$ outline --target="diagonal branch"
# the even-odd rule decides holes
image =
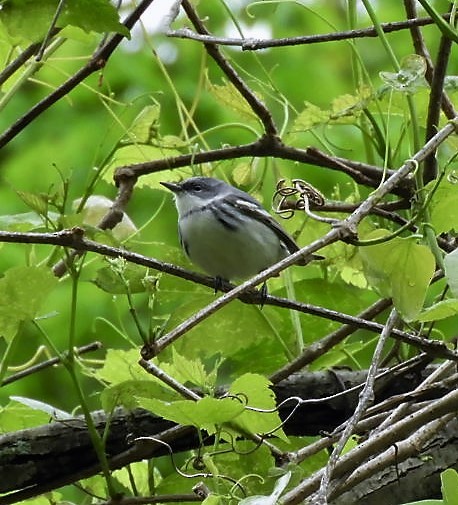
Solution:
[[[258,116],[265,129],[265,133],[270,136],[277,136],[278,132],[273,120],[271,112],[239,76],[233,67],[220,51],[214,44],[205,44],[205,48],[208,53],[214,60],[230,81],[250,106],[255,114]],[[209,34],[194,8],[189,0],[183,0],[182,3],[183,8],[196,29],[200,34],[209,35]]]

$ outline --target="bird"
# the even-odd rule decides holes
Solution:
[[[191,262],[211,276],[220,281],[234,281],[248,279],[298,250],[299,247],[294,240],[262,206],[257,200],[247,193],[219,179],[199,176],[189,178],[180,182],[159,182],[163,186],[173,192],[178,215],[178,229],[181,246]],[[309,255],[298,260],[298,264],[306,264],[312,259],[322,259],[321,256]]]

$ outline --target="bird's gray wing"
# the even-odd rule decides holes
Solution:
[[[236,195],[226,195],[225,200],[237,209],[250,217],[263,223],[276,234],[279,239],[286,247],[290,253],[293,253],[300,249],[294,240],[256,200],[251,198],[245,198],[244,196]]]

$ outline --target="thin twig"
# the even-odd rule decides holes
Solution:
[[[400,440],[427,423],[439,418],[450,413],[455,413],[458,409],[458,390],[455,389],[443,397],[428,404],[416,412],[404,418],[393,426],[390,426],[382,432],[364,441],[354,449],[340,458],[334,470],[334,475],[336,478],[342,476],[351,471],[373,455],[378,454],[383,450],[388,448]],[[318,489],[324,470],[320,470],[310,477],[303,480],[298,486],[287,493],[278,501],[282,505],[295,505],[300,503]],[[393,454],[390,464],[395,460],[395,455]]]
[[[249,105],[253,111],[259,118],[264,128],[266,134],[270,136],[277,136],[278,132],[273,120],[271,112],[265,105],[247,85],[240,77],[230,63],[228,59],[224,57],[218,47],[213,44],[205,44],[206,50],[234,86]],[[191,22],[199,33],[205,35],[209,34],[193,6],[189,0],[182,0],[182,6]]]
[[[274,47],[280,47],[311,44],[370,37],[377,37],[378,35],[374,26],[369,28],[343,31],[324,34],[281,38],[275,39],[259,39],[251,38],[243,39],[239,38],[217,37],[208,34],[195,33],[188,29],[172,30],[167,33],[168,37],[183,38],[198,41],[208,44],[232,46],[237,46],[247,51],[252,51]],[[434,24],[434,21],[430,18],[417,18],[398,22],[382,23],[381,28],[383,32],[388,33],[407,29],[413,27],[424,26]],[[444,15],[445,20],[449,20],[449,15]]]
[[[60,363],[61,361],[60,357],[55,357],[40,363],[36,365],[31,366],[26,369],[11,375],[2,381],[1,384],[2,387],[7,385],[11,383],[50,367]],[[97,341],[90,344],[75,349],[75,354],[76,356],[85,354],[102,348],[102,344]]]
[[[344,448],[354,431],[357,424],[363,416],[367,408],[374,401],[374,387],[376,375],[379,368],[383,350],[390,333],[393,328],[399,323],[400,319],[395,309],[393,309],[386,323],[385,328],[380,337],[377,343],[364,387],[360,394],[358,404],[350,420],[347,422],[346,427],[334,449],[324,469],[323,476],[321,480],[320,488],[317,494],[316,505],[327,505],[328,501],[329,489],[333,472],[340,456]]]

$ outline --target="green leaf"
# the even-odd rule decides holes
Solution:
[[[50,415],[40,410],[32,408],[28,405],[14,401],[10,401],[6,406],[0,408],[0,432],[5,433],[33,427],[49,423]]]
[[[87,32],[93,31],[99,33],[112,32],[119,33],[130,39],[130,33],[128,29],[120,23],[118,12],[110,0],[74,0],[66,3],[58,26],[72,25],[80,28]]]
[[[24,232],[44,227],[45,223],[44,218],[35,212],[29,212],[25,213],[21,213],[17,214],[0,216],[0,228],[4,230],[19,231]],[[56,224],[60,216],[56,213],[47,212],[47,217],[51,219]]]
[[[148,377],[144,372],[144,380],[128,380],[104,389],[101,394],[101,400],[102,408],[107,412],[111,412],[116,406],[122,406],[129,410],[144,406],[143,398],[154,398],[160,400],[169,401],[177,398],[177,393],[158,381]]]
[[[207,86],[210,92],[217,101],[224,107],[236,113],[240,118],[240,120],[247,120],[253,122],[259,122],[259,118],[254,112],[232,83],[223,80],[223,84],[221,85],[213,84],[207,77]]]
[[[17,191],[17,194],[25,204],[40,215],[47,216],[48,208],[48,201],[49,203],[48,195],[42,194],[38,194],[29,192]]]
[[[113,476],[123,487],[131,493],[137,494],[145,496],[150,495],[148,461],[140,461],[131,463],[126,467],[114,471]],[[135,483],[135,488],[132,490],[132,484]]]
[[[428,86],[425,79],[426,66],[426,62],[424,58],[416,54],[412,54],[402,59],[400,69],[397,73],[385,72],[380,72],[380,76],[388,88],[397,91],[405,93],[414,93],[420,88]]]
[[[224,398],[220,399],[205,397],[198,401],[186,400],[171,402],[166,402],[154,399],[145,399],[142,403],[142,407],[148,409],[156,415],[183,425],[192,425],[199,429],[204,429],[209,433],[216,433],[215,425],[219,425],[231,421],[241,414],[244,410],[243,404],[234,398]]]
[[[112,385],[123,383],[124,381],[137,380],[141,381],[145,379],[145,372],[138,363],[140,357],[138,349],[132,349],[127,351],[122,350],[108,349],[104,362],[103,368],[95,372],[95,378]]]
[[[161,368],[167,373],[183,384],[189,384],[202,389],[209,389],[214,387],[216,380],[216,376],[217,366],[209,373],[207,373],[203,364],[199,358],[188,359],[179,353],[174,347],[172,350],[172,362],[170,365],[166,363],[161,363]]]
[[[121,141],[124,144],[133,144],[137,143],[146,144],[150,143],[152,139],[157,139],[159,128],[160,121],[159,123],[161,109],[159,104],[153,104],[155,105],[150,105],[143,108],[133,121],[125,136]]]
[[[28,407],[31,409],[37,410],[45,413],[49,416],[47,417],[53,419],[66,420],[72,419],[75,417],[67,412],[57,408],[51,405],[34,399],[18,396],[11,396],[11,399]]]
[[[10,36],[18,41],[22,40],[36,42],[42,39],[48,31],[52,20],[57,8],[59,0],[14,0],[6,0],[2,5],[2,20]],[[117,32],[129,37],[130,33],[119,21],[119,17],[116,8],[107,0],[74,0],[70,2],[66,1],[55,26],[62,28],[68,25],[77,26],[87,32],[94,31],[99,33],[110,32]]]
[[[248,497],[244,499],[239,502],[240,505],[275,505],[278,503],[278,499],[281,495],[285,489],[289,482],[291,478],[291,472],[287,472],[281,477],[277,481],[274,488],[273,493],[267,496],[263,495],[259,495]]]
[[[275,397],[271,388],[271,382],[263,376],[257,374],[247,373],[234,381],[228,392],[246,401],[247,406],[264,410],[271,410],[276,408]],[[247,409],[236,419],[235,424],[247,432],[261,434],[269,432],[281,425],[281,421],[277,411],[271,412],[258,412]],[[288,440],[282,429],[275,431],[275,435],[286,440]]]
[[[451,291],[454,297],[458,299],[458,249],[456,249],[445,256],[444,261],[445,276]]]
[[[458,299],[449,299],[441,301],[422,311],[416,319],[421,322],[426,322],[439,320],[458,315]]]
[[[444,501],[444,505],[458,505],[458,474],[456,470],[452,469],[448,469],[441,473],[441,482],[442,494]]]
[[[435,191],[430,203],[430,215],[431,223],[436,233],[437,234],[451,232],[453,231],[458,232],[458,205],[455,204],[458,200],[458,183],[453,183],[451,179],[444,177]],[[425,189],[431,191],[434,186],[434,180],[425,187]]]
[[[5,273],[4,277],[0,279],[0,331],[2,336],[8,341],[12,339],[16,333],[20,322],[33,319],[37,314],[44,301],[48,295],[57,285],[58,281],[49,268],[45,267],[27,266],[20,266],[12,268]]]
[[[93,281],[96,286],[107,293],[116,294],[127,294],[128,291],[133,294],[138,293],[144,293],[146,289],[144,282],[147,271],[146,267],[130,263],[126,263],[126,265],[122,277],[115,272],[112,267],[104,267],[97,270],[97,275]]]
[[[396,238],[379,244],[360,248],[359,252],[362,258],[366,277],[369,283],[384,297],[392,297],[395,307],[406,321],[413,321],[422,309],[428,286],[435,271],[435,262],[433,254],[426,246],[420,245],[412,238]],[[367,240],[378,239],[390,234],[387,230],[379,229],[363,237]]]
[[[330,112],[319,107],[309,102],[305,102],[303,110],[299,114],[296,118],[291,128],[291,134],[300,131],[306,131],[310,130],[316,126],[320,124],[324,124],[329,122],[330,116]]]

